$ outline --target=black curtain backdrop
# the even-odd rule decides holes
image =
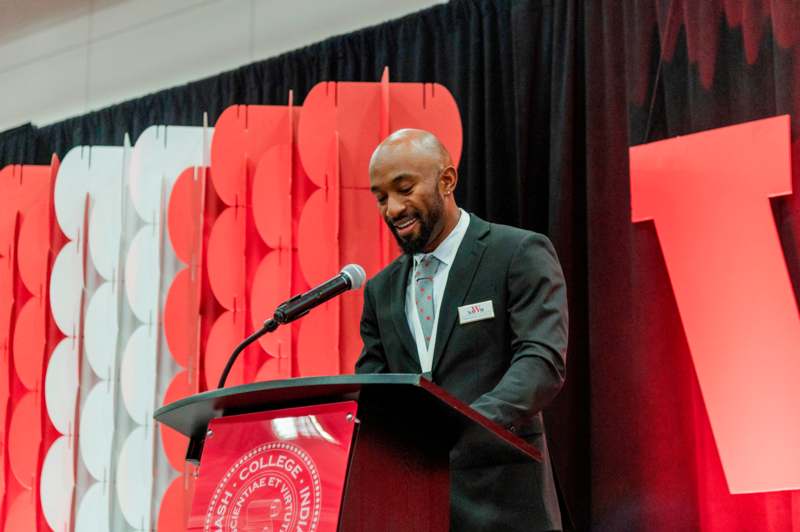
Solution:
[[[285,104],[290,88],[298,105],[318,81],[378,81],[384,66],[390,66],[390,81],[440,83],[449,88],[458,103],[464,124],[464,146],[457,199],[462,206],[492,221],[530,228],[552,237],[568,280],[571,323],[567,386],[546,414],[554,462],[578,530],[781,530],[800,526],[800,496],[796,493],[727,495],[719,462],[702,405],[687,346],[653,226],[630,223],[628,146],[755,119],[791,112],[793,140],[797,132],[799,8],[789,0],[562,0],[454,0],[444,5],[212,77],[41,128],[25,126],[0,134],[0,167],[10,163],[47,164],[53,151],[61,158],[74,145],[121,145],[126,132],[133,142],[151,124],[200,125],[207,111],[210,125],[231,104]],[[796,291],[800,294],[800,264],[797,253],[800,205],[795,196],[773,200],[773,208]]]
[[[586,242],[586,289],[570,302],[586,306],[588,329],[575,332],[589,337],[588,358],[576,363],[589,367],[589,392],[569,407],[591,409],[591,525],[594,530],[796,530],[800,525],[800,491],[729,495],[654,226],[631,223],[628,147],[691,133],[790,113],[794,194],[770,200],[795,294],[800,294],[800,266],[797,237],[800,233],[798,106],[800,102],[800,4],[788,0],[629,0],[622,2],[584,1],[585,11],[579,21],[584,41],[586,121],[580,125],[585,142]]]

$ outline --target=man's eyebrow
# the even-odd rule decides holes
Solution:
[[[392,178],[390,184],[394,184],[401,180],[406,179],[411,177],[411,174],[403,173],[402,173]],[[374,193],[379,191],[379,187],[375,186],[377,185],[372,185],[370,188],[370,192]]]

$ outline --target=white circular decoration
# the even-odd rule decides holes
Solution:
[[[50,302],[53,318],[61,332],[68,336],[77,335],[80,312],[81,296],[83,288],[83,272],[82,257],[77,243],[73,241],[66,244],[55,259],[52,269],[50,281]]]
[[[52,423],[61,434],[67,434],[74,431],[75,407],[79,382],[78,367],[77,339],[68,337],[61,340],[52,353],[46,372],[45,381],[45,401],[48,414]]]
[[[79,444],[80,454],[86,468],[95,480],[109,480],[111,462],[112,440],[114,432],[114,417],[113,392],[110,385],[111,381],[100,381],[90,392],[81,411]]]
[[[70,521],[72,502],[72,494],[75,483],[73,455],[68,436],[60,436],[52,445],[48,451],[43,463],[40,480],[40,491],[39,495],[44,515],[50,527],[56,531],[68,530]]]
[[[131,308],[136,316],[141,322],[150,323],[155,320],[156,306],[158,292],[159,274],[158,240],[155,234],[156,226],[146,226],[141,228],[132,241],[128,253],[125,266],[125,285],[127,297]]]
[[[149,134],[153,128],[159,126],[151,126],[139,137],[132,153],[130,178],[129,183],[130,198],[137,213],[142,220],[149,224],[156,224],[162,197],[162,183],[164,179],[163,170],[158,166],[157,155],[157,150],[152,148],[153,140]]]
[[[84,332],[86,357],[94,373],[101,379],[110,380],[113,376],[119,326],[118,319],[118,299],[113,283],[107,282],[99,286],[91,298],[87,307],[85,318]]]
[[[89,488],[81,499],[78,505],[75,527],[75,532],[110,532],[108,484],[98,483],[94,484]]]
[[[150,224],[157,224],[162,208],[162,195],[165,209],[174,183],[182,171],[189,167],[206,165],[203,154],[204,144],[204,129],[199,127],[163,126],[154,125],[145,129],[137,139],[131,156],[129,188],[131,201],[141,219]],[[210,129],[206,132],[209,136],[207,141],[210,146],[210,135],[214,131]]]
[[[151,439],[147,436],[153,432],[143,427],[138,427],[126,438],[119,455],[117,466],[116,488],[118,501],[124,517],[130,526],[138,530],[148,529],[150,518],[150,507],[153,477],[153,445]]]
[[[99,189],[94,197],[95,201],[91,213],[89,221],[89,250],[92,262],[100,275],[106,280],[111,280],[118,269],[122,227],[119,185],[110,184]]]
[[[148,325],[141,325],[131,336],[125,348],[123,355],[120,378],[121,382],[121,392],[124,404],[132,419],[139,425],[144,425],[150,422],[155,401],[157,342],[155,327]]]
[[[79,146],[70,150],[60,164],[54,187],[54,207],[57,220],[61,229],[69,239],[76,240],[84,219],[84,211],[86,203],[86,195],[90,193],[91,183],[89,176],[89,152],[91,148],[84,146]]]

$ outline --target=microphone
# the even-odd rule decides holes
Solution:
[[[278,306],[273,315],[273,319],[280,324],[285,324],[295,320],[305,315],[313,308],[348,290],[360,288],[366,279],[366,272],[359,264],[349,264],[341,269],[339,274],[305,293],[296,296]]]
[[[241,352],[249,345],[265,334],[272,332],[277,329],[280,325],[288,323],[308,313],[311,309],[348,290],[361,287],[366,278],[365,270],[358,264],[349,264],[343,268],[338,275],[307,292],[294,297],[280,305],[275,311],[273,317],[265,321],[263,326],[248,337],[238,345],[229,358],[218,382],[218,389],[223,388],[233,365]]]

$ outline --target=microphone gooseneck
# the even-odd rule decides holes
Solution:
[[[261,328],[249,336],[237,346],[229,358],[218,382],[218,389],[224,388],[227,378],[236,360],[241,352],[248,346],[262,336],[277,329],[280,324],[270,317]]]

